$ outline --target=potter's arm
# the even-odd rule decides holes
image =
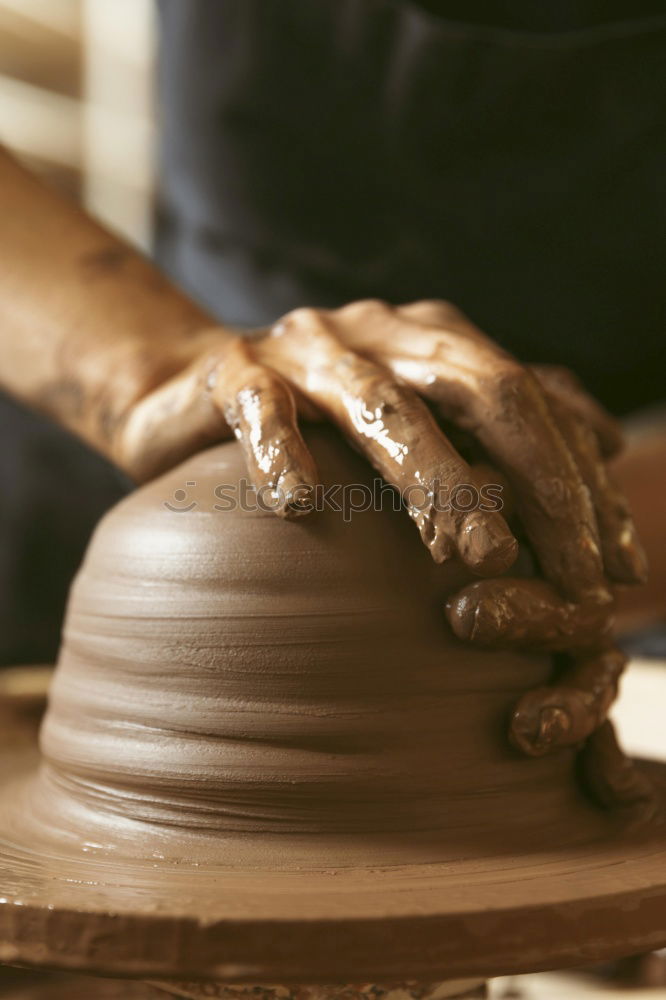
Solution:
[[[252,480],[276,493],[279,514],[300,513],[294,487],[315,483],[317,473],[297,426],[296,399],[333,420],[402,496],[427,548],[438,562],[456,555],[479,575],[493,576],[510,566],[517,544],[499,512],[455,511],[443,504],[423,506],[424,494],[474,481],[470,469],[446,438],[421,396],[439,413],[474,436],[512,484],[522,519],[545,578],[537,599],[544,627],[575,647],[592,647],[607,625],[611,599],[607,580],[631,582],[642,577],[642,557],[630,519],[606,475],[602,455],[616,447],[615,429],[598,407],[566,379],[529,371],[480,332],[455,307],[436,301],[397,307],[366,300],[335,310],[298,309],[247,342],[221,326],[167,281],[152,264],[45,187],[0,150],[0,381],[9,391],[68,426],[139,480],[149,478],[204,446],[234,433],[243,444]],[[448,611],[457,634],[478,641],[533,642],[523,627],[536,599],[530,581],[475,583]]]
[[[246,342],[222,327],[165,279],[148,261],[36,180],[0,149],[0,380],[6,389],[70,427],[140,480],[152,477],[207,444],[236,432],[244,447],[253,479],[283,497],[282,513],[294,513],[289,494],[295,485],[312,483],[317,475],[296,423],[295,393],[336,422],[388,481],[396,485],[434,558],[439,562],[456,554],[482,576],[495,574],[511,565],[517,548],[502,516],[495,512],[461,512],[423,505],[424,491],[446,490],[471,481],[470,469],[447,440],[418,394],[428,397],[441,414],[473,434],[512,484],[526,529],[546,577],[566,601],[603,611],[609,596],[604,576],[629,583],[642,577],[641,554],[630,519],[606,475],[600,451],[610,452],[618,443],[612,422],[580,391],[561,379],[538,379],[473,326],[458,310],[443,302],[423,302],[397,308],[369,300],[332,311],[301,309],[289,314],[262,337]],[[570,615],[552,592],[554,613]],[[586,611],[580,627],[590,630]]]
[[[137,399],[181,367],[193,350],[193,336],[214,322],[170,284],[147,261],[37,180],[0,148],[0,381],[10,392],[69,427],[111,458],[119,459],[115,452],[116,431]]]
[[[630,582],[642,576],[641,553],[629,518],[607,480],[599,449],[611,450],[616,444],[614,426],[582,392],[542,383],[448,304],[424,302],[398,308],[367,300],[333,311],[299,309],[251,342],[240,340],[182,294],[148,261],[40,183],[0,149],[0,380],[5,388],[70,427],[140,480],[162,471],[198,449],[235,431],[243,443],[254,480],[287,496],[292,487],[313,482],[316,472],[297,427],[293,391],[337,423],[389,482],[397,486],[433,557],[439,562],[456,554],[475,571],[489,576],[509,567],[516,553],[515,543],[500,513],[424,509],[423,495],[439,486],[443,491],[470,481],[470,469],[447,440],[418,394],[428,396],[445,416],[476,436],[513,485],[523,520],[546,577],[571,601],[605,603],[604,567],[610,578]]]
[[[294,486],[314,484],[317,472],[297,427],[294,393],[288,382],[294,368],[296,387],[317,406],[324,403],[388,479],[404,492],[412,485],[427,485],[442,472],[445,480],[469,481],[469,470],[439,430],[422,401],[385,372],[354,354],[332,336],[322,355],[322,337],[311,337],[316,349],[301,367],[303,324],[290,319],[295,335],[280,338],[280,358],[269,366],[259,344],[251,345],[220,325],[168,282],[148,261],[32,177],[7,154],[0,151],[0,381],[5,389],[69,427],[140,481],[161,472],[198,449],[235,432],[244,446],[251,476],[257,485],[270,487],[282,501],[278,513],[299,513],[291,497]],[[471,566],[490,573],[507,567],[515,553],[515,542],[500,514],[488,513],[472,532],[445,511],[420,524],[423,539],[438,560],[458,549]],[[356,416],[380,407],[387,411],[383,440],[354,427]],[[322,362],[331,376],[324,392],[303,383]]]
[[[317,472],[297,427],[293,386],[336,419],[386,477],[405,494],[411,485],[430,487],[434,479],[469,481],[469,470],[439,430],[423,402],[384,370],[353,353],[337,338],[308,328],[307,318],[291,316],[289,335],[279,337],[279,352],[265,351],[259,343],[251,345],[222,327],[165,279],[149,262],[35,179],[6,153],[0,154],[0,383],[12,393],[69,427],[139,480],[150,478],[202,447],[235,432],[245,448],[250,474],[257,484],[274,490],[285,514],[298,512],[290,497],[295,486],[313,484]],[[439,560],[457,551],[473,568],[490,573],[506,568],[515,556],[515,543],[500,513],[489,513],[472,521],[443,511],[424,517],[410,509],[433,556]],[[364,416],[380,408],[384,415],[369,430]]]

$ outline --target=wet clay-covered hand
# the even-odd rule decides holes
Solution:
[[[605,609],[608,598],[602,554],[610,577],[630,579],[641,574],[640,553],[627,512],[611,497],[598,448],[613,448],[615,431],[599,410],[561,378],[553,391],[481,333],[451,305],[426,302],[396,308],[369,300],[330,311],[300,308],[249,340],[222,326],[179,291],[144,258],[38,182],[0,150],[0,378],[7,389],[67,425],[141,481],[163,471],[204,446],[235,433],[244,447],[252,479],[275,493],[277,514],[302,513],[300,486],[312,486],[318,475],[297,426],[297,404],[332,419],[402,496],[430,552],[438,562],[457,555],[478,574],[493,577],[513,564],[518,545],[498,510],[460,511],[445,503],[423,503],[432,489],[441,495],[474,477],[444,434],[422,396],[479,442],[511,484],[525,529],[556,600],[563,596],[569,604]],[[566,420],[581,434],[563,430]]]
[[[463,484],[475,481],[471,469],[452,446],[421,396],[426,396],[447,419],[473,435],[512,486],[521,518],[547,581],[554,614],[565,617],[568,632],[591,629],[595,635],[607,614],[610,597],[606,577],[627,582],[642,577],[642,556],[628,512],[606,476],[603,453],[617,443],[614,425],[580,390],[567,385],[557,394],[477,330],[454,309],[441,303],[420,303],[398,308],[367,300],[336,310],[298,309],[269,329],[243,341],[205,332],[198,334],[198,354],[191,364],[140,401],[129,414],[116,443],[119,460],[141,478],[152,475],[231,427],[243,445],[254,482],[273,491],[278,513],[299,514],[300,487],[312,485],[317,475],[297,427],[297,403],[334,421],[388,482],[396,486],[434,559],[440,562],[456,555],[480,576],[496,575],[511,566],[518,546],[498,511],[464,511],[442,501]],[[482,638],[464,622],[462,609],[450,615],[454,629],[474,641]],[[496,591],[475,591],[487,612]],[[519,598],[524,581],[513,581],[512,595]]]
[[[519,513],[544,575],[569,601],[606,600],[609,591],[604,579],[628,584],[644,578],[645,559],[624,501],[608,478],[604,459],[619,449],[620,433],[611,418],[585,393],[570,374],[561,369],[531,369],[519,363],[473,325],[458,309],[448,303],[425,301],[395,308],[374,300],[356,303],[335,311],[299,310],[277,326],[268,345],[268,356],[276,365],[296,354],[295,341],[301,350],[300,367],[304,367],[305,338],[334,335],[346,345],[392,372],[400,381],[431,401],[439,415],[471,434],[484,448],[491,462],[505,475],[513,490]]]
[[[610,642],[613,602],[610,583],[633,584],[645,578],[646,564],[625,500],[608,475],[605,461],[622,446],[617,425],[566,370],[546,367],[528,369],[509,356],[468,321],[456,308],[444,302],[421,302],[397,308],[369,300],[332,311],[300,310],[288,316],[257,344],[260,354],[336,420],[360,448],[364,446],[375,466],[386,475],[387,455],[399,453],[408,480],[410,466],[423,473],[422,454],[395,449],[408,440],[394,432],[387,412],[386,371],[430,401],[444,418],[475,436],[509,484],[543,579],[502,578],[474,582],[449,602],[447,613],[455,633],[463,639],[491,646],[512,646],[570,653],[552,686],[527,693],[518,703],[511,721],[510,739],[522,751],[535,757],[564,746],[579,746],[603,724],[616,693],[625,658]],[[439,545],[435,558],[461,548],[456,525],[437,519],[437,511],[419,512],[423,540],[448,538],[448,546]],[[354,394],[340,379],[332,358],[354,374]],[[469,470],[451,466],[451,480],[468,481]],[[408,416],[407,429],[419,426],[420,417]],[[439,530],[424,535],[431,517]],[[419,402],[411,401],[412,413],[421,413]]]
[[[129,414],[116,443],[119,461],[143,479],[231,428],[243,446],[253,483],[273,493],[271,507],[290,517],[308,511],[307,490],[319,477],[297,426],[297,407],[332,420],[400,494],[434,560],[440,563],[456,555],[474,571],[488,576],[505,570],[514,560],[518,546],[502,515],[496,511],[461,511],[447,505],[425,502],[430,491],[438,490],[441,495],[461,484],[474,482],[472,471],[447,439],[424,401],[384,366],[350,349],[335,331],[327,329],[320,313],[300,309],[266,332],[247,339],[221,337],[214,330],[199,336],[199,356],[183,371],[138,402]]]
[[[423,502],[424,495],[473,481],[476,474],[457,453],[421,397],[426,396],[446,419],[474,436],[509,485],[542,574],[540,579],[498,577],[473,583],[450,601],[447,615],[458,637],[490,646],[521,646],[569,654],[552,685],[528,693],[515,705],[509,738],[520,751],[536,757],[565,746],[581,746],[605,722],[626,659],[609,641],[613,600],[609,584],[637,582],[645,573],[644,559],[625,501],[608,476],[605,459],[620,446],[616,425],[567,373],[558,369],[528,370],[505,353],[448,304],[426,302],[398,308],[370,300],[331,311],[300,309],[246,341],[221,341],[213,330],[195,363],[137,405],[124,430],[125,464],[172,461],[172,447],[198,447],[201,432],[219,434],[220,413],[242,442],[254,481],[283,496],[282,514],[298,513],[298,487],[315,482],[317,474],[297,427],[296,401],[334,421],[388,482],[396,486],[434,559],[440,562],[456,555],[478,574],[491,576],[510,566],[516,545],[499,513],[465,513]]]
[[[336,310],[299,309],[246,340],[220,324],[180,292],[145,259],[39,183],[0,150],[0,378],[7,389],[67,425],[141,481],[163,471],[204,446],[235,434],[243,445],[251,478],[274,494],[276,512],[288,516],[304,513],[303,490],[317,481],[317,470],[298,429],[297,408],[331,418],[401,495],[435,561],[458,557],[477,574],[495,578],[513,563],[518,546],[501,513],[491,510],[462,511],[434,500],[475,478],[437,423],[437,413],[472,436],[510,484],[525,531],[540,564],[543,580],[492,579],[471,585],[450,604],[449,619],[458,636],[476,642],[590,650],[607,630],[611,598],[607,581],[631,582],[643,576],[642,554],[623,500],[608,479],[603,459],[618,446],[615,426],[564,372],[529,371],[478,330],[455,307],[436,301],[393,307],[377,301],[358,302]]]
[[[272,492],[276,513],[289,516],[304,512],[300,489],[314,484],[318,475],[298,429],[296,399],[335,419],[405,498],[411,485],[428,489],[436,482],[447,485],[470,481],[469,469],[445,438],[425,403],[386,367],[354,351],[338,333],[311,329],[307,312],[293,313],[274,329],[249,341],[223,326],[184,295],[146,259],[40,183],[0,150],[0,382],[12,393],[61,422],[117,463],[139,482],[160,473],[201,448],[235,434],[245,449],[251,479]],[[500,512],[420,511],[407,504],[431,552],[439,562],[456,553],[477,572],[491,575],[507,568],[515,557],[517,545]]]

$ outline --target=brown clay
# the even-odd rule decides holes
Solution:
[[[212,835],[201,860],[214,860],[220,832],[297,834],[437,830],[450,841],[464,841],[482,803],[468,791],[482,773],[489,794],[481,806],[495,833],[531,825],[520,808],[525,780],[534,779],[532,806],[535,822],[545,810],[553,815],[570,796],[571,757],[527,763],[509,748],[503,729],[512,704],[525,690],[543,683],[552,673],[549,657],[477,650],[454,639],[441,611],[448,593],[469,578],[463,567],[432,565],[400,513],[354,512],[348,522],[334,510],[318,513],[306,522],[275,524],[270,512],[214,509],[227,506],[225,486],[245,478],[240,449],[229,445],[198,457],[122,502],[99,528],[71,595],[59,664],[41,737],[44,764],[35,794],[35,811],[71,829],[76,813],[91,840],[91,825],[113,836],[118,816],[166,824],[159,837],[181,854],[188,831]],[[330,483],[368,483],[371,471],[330,434],[311,437]]]
[[[456,563],[436,567],[400,512],[356,513],[348,522],[331,510],[292,523],[260,511],[225,510],[219,486],[238,484],[245,474],[241,450],[234,444],[207,451],[124,501],[100,525],[72,593],[64,641],[42,737],[43,764],[35,773],[28,754],[15,754],[0,797],[0,960],[51,964],[145,978],[267,983],[431,981],[562,966],[666,944],[666,843],[653,811],[630,833],[622,816],[595,807],[576,782],[574,748],[532,760],[518,754],[507,742],[507,724],[519,695],[550,680],[549,658],[468,646],[453,637],[442,615],[442,605],[470,576]],[[307,439],[330,483],[365,483],[371,475],[365,463],[327,433]]]

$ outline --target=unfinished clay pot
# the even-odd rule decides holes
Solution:
[[[75,967],[143,976],[212,976],[233,981],[326,982],[342,979],[449,978],[531,970],[666,944],[666,842],[657,824],[629,833],[619,819],[588,802],[576,781],[573,750],[535,760],[522,757],[507,744],[507,718],[519,694],[546,681],[552,668],[547,658],[475,649],[454,639],[441,612],[446,597],[470,578],[458,565],[434,566],[404,511],[358,511],[348,519],[331,509],[289,522],[239,499],[246,468],[236,443],[203,452],[121,502],[100,524],[72,591],[60,659],[41,736],[42,764],[5,789],[0,824],[0,867],[6,899],[23,907],[0,906],[0,938],[19,960],[59,962],[64,949]],[[326,484],[370,484],[374,474],[331,432],[317,431],[309,440]]]

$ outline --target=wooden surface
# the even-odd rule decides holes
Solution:
[[[152,238],[154,135],[153,87],[155,38],[154,3],[150,0],[0,0],[0,142],[14,152],[27,166],[65,194],[83,203],[87,210],[130,241],[147,251]]]
[[[624,679],[621,698],[613,713],[624,743],[637,754],[654,758],[666,759],[666,727],[663,722],[663,708],[666,704],[666,663],[655,661],[633,661]],[[666,1000],[666,988],[622,985],[596,977],[585,971],[543,973],[496,978],[489,983],[489,1000],[585,1000],[602,997],[615,997],[619,1000]],[[93,996],[102,1000],[155,1000],[164,994],[138,983],[121,980],[100,979],[62,973],[45,973],[25,970],[2,968],[0,972],[0,999],[5,1000],[87,1000]],[[34,670],[23,668],[0,676],[0,701],[11,692],[28,706],[33,698],[43,695],[48,676],[41,667]]]

